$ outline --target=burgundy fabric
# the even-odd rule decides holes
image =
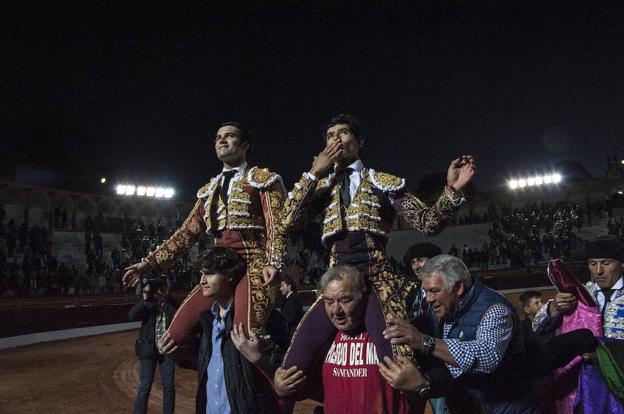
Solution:
[[[287,369],[294,366],[305,371],[309,369],[312,364],[318,357],[319,353],[335,335],[337,331],[326,314],[323,301],[317,301],[308,311],[303,317],[299,325],[291,343],[290,348],[283,363],[283,367]]]
[[[386,328],[386,321],[384,317],[384,313],[378,298],[376,294],[370,293],[368,301],[365,316],[365,323],[371,340],[375,345],[379,360],[383,361],[384,356],[393,357],[392,347],[389,341],[383,337],[383,332]]]
[[[548,269],[548,275],[552,283],[560,292],[571,293],[582,303],[588,306],[597,306],[591,295],[579,280],[566,269],[562,262],[558,259],[554,259],[549,262]]]
[[[192,332],[194,327],[198,324],[200,313],[211,308],[213,300],[202,295],[201,287],[198,284],[185,299],[176,312],[169,328],[169,331],[174,341],[178,344],[184,343],[188,335]]]

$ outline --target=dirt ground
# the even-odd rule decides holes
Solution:
[[[138,335],[137,330],[119,333],[109,334],[59,341],[0,351],[0,412],[4,414],[54,413],[73,414],[92,414],[131,413],[135,394],[139,381],[138,363],[134,353],[134,341]],[[194,414],[194,399],[196,383],[196,371],[176,369],[176,414]],[[149,413],[162,412],[162,394],[158,372],[150,396]],[[295,414],[311,413],[316,404],[309,400],[297,404]]]

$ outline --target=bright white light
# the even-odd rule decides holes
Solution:
[[[165,198],[169,199],[174,197],[175,191],[173,188],[167,187],[157,187],[142,185],[137,186],[132,184],[120,184],[116,186],[116,192],[118,195],[133,196],[157,198]]]
[[[624,195],[624,192],[622,191],[618,191],[617,193],[621,195]]]
[[[107,179],[104,177],[103,176],[100,180],[101,183],[104,184],[106,183]]]
[[[545,184],[549,184],[558,183],[562,182],[562,176],[558,173],[554,173],[552,174],[548,174],[541,176],[536,176],[509,180],[508,183],[509,187],[513,190],[520,188],[529,187],[540,186]]]

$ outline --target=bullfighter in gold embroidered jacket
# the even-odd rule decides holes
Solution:
[[[392,345],[381,335],[388,320],[395,318],[407,320],[405,298],[416,286],[404,277],[397,274],[388,261],[385,250],[393,222],[397,214],[415,228],[427,234],[435,234],[444,228],[463,200],[460,192],[470,180],[475,171],[475,162],[471,156],[462,156],[452,162],[447,174],[447,185],[434,205],[429,207],[415,196],[406,191],[405,180],[396,176],[365,167],[360,159],[360,152],[364,142],[359,122],[351,115],[339,115],[330,121],[326,131],[326,147],[315,159],[309,172],[304,173],[287,197],[284,209],[284,224],[289,232],[301,226],[306,220],[320,217],[323,243],[330,251],[330,267],[343,264],[353,265],[367,276],[372,292],[368,301],[366,316],[367,329],[376,346],[380,362],[384,356],[401,355],[412,355],[412,349],[406,346]],[[286,369],[295,365],[305,370],[328,338],[333,338],[335,332],[323,309],[323,299],[321,295],[303,318],[299,325],[284,362]],[[328,177],[318,180],[333,164],[335,169]],[[336,319],[347,317],[337,312]]]
[[[223,163],[224,169],[197,192],[197,202],[182,226],[166,241],[140,263],[135,264],[126,269],[123,282],[136,285],[139,276],[154,272],[162,274],[181,256],[194,246],[201,234],[205,232],[212,234],[217,245],[233,248],[246,261],[247,273],[238,285],[235,295],[236,323],[242,322],[246,328],[258,334],[264,334],[264,326],[271,311],[276,294],[277,284],[273,282],[281,266],[285,249],[284,230],[281,211],[285,196],[285,188],[279,175],[264,168],[248,167],[246,159],[251,142],[251,135],[239,123],[229,122],[222,125],[215,136],[215,149],[218,157]],[[197,323],[199,314],[211,306],[211,302],[203,297],[198,284],[187,297],[173,319],[169,333],[175,342],[180,343],[185,335]]]

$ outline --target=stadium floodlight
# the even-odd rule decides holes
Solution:
[[[143,185],[125,184],[120,184],[115,187],[117,195],[142,197],[172,199],[176,191],[170,187],[159,187]]]
[[[557,184],[562,182],[563,178],[561,174],[557,173],[551,173],[553,174],[538,175],[529,177],[521,178],[516,178],[508,180],[508,185],[510,189],[515,190],[527,187],[533,187],[550,184]]]

